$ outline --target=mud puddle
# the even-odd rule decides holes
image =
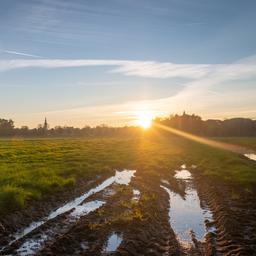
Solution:
[[[141,194],[140,190],[136,189],[133,189],[133,195],[132,200],[136,202],[138,202],[140,199]]]
[[[256,154],[252,153],[246,153],[248,154],[244,154],[244,156],[252,160],[256,161]]]
[[[121,234],[113,233],[109,236],[109,237],[107,241],[106,247],[104,248],[103,253],[108,253],[106,254],[110,253],[115,252],[122,242],[123,239]]]
[[[29,226],[20,232],[16,233],[13,237],[15,238],[6,246],[1,249],[0,252],[4,252],[10,248],[14,244],[18,243],[23,242],[16,251],[16,255],[33,255],[42,248],[46,241],[53,239],[57,235],[64,233],[81,217],[86,215],[91,212],[101,207],[106,202],[96,200],[91,202],[83,203],[87,198],[94,194],[102,191],[108,187],[113,184],[129,185],[130,182],[136,171],[134,170],[124,170],[122,171],[116,171],[115,175],[107,179],[99,185],[80,196],[71,201],[49,214],[46,218],[40,221],[31,223]],[[45,225],[47,230],[40,230],[45,229]]]
[[[61,228],[59,227],[59,223],[51,225],[46,231],[42,232],[34,238],[27,239],[17,250],[17,254],[22,256],[35,254],[43,245],[46,241],[52,239],[56,233],[57,234],[59,235],[65,232],[71,224],[75,223],[79,218],[88,214],[93,211],[94,211],[106,203],[104,201],[100,201],[96,200],[78,206],[72,211],[68,217],[68,218],[65,223],[63,223]]]
[[[206,233],[215,231],[215,227],[207,228],[205,224],[213,221],[211,211],[202,205],[207,205],[203,202],[200,202],[196,189],[193,183],[193,178],[191,173],[187,170],[185,165],[181,165],[181,170],[176,171],[174,178],[180,183],[184,183],[185,187],[185,196],[183,197],[179,194],[172,191],[164,184],[160,185],[169,195],[170,206],[169,211],[169,221],[171,226],[176,234],[178,239],[182,245],[187,246],[192,243],[192,239],[195,239],[199,241],[204,241],[204,237]]]

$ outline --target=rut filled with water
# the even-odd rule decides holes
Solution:
[[[22,242],[22,243],[16,250],[15,254],[23,256],[28,255],[33,255],[41,249],[48,240],[54,239],[55,235],[65,233],[78,219],[99,208],[105,204],[105,201],[94,200],[89,202],[83,203],[85,200],[94,194],[102,191],[106,189],[112,185],[112,184],[129,185],[130,182],[136,171],[134,170],[124,170],[122,171],[116,171],[114,176],[112,176],[104,181],[99,185],[80,196],[63,205],[63,206],[52,212],[46,217],[44,219],[37,222],[33,222],[26,228],[13,235],[15,239],[10,242],[7,247],[1,248],[0,252],[5,252],[8,248],[14,244]]]
[[[181,169],[176,171],[174,177],[178,183],[185,185],[185,194],[184,196],[171,190],[171,186],[170,188],[166,186],[166,183],[162,182],[161,188],[162,188],[168,193],[170,206],[169,211],[169,222],[176,235],[178,239],[182,245],[188,245],[192,243],[192,237],[199,241],[204,241],[204,237],[208,231],[215,232],[214,226],[210,229],[206,227],[205,222],[212,222],[212,214],[204,202],[200,202],[197,191],[194,185],[193,181],[193,177],[190,171],[186,169],[186,165],[182,165]]]

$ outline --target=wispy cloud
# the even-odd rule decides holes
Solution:
[[[141,101],[134,101],[115,104],[79,107],[62,110],[50,111],[44,114],[53,120],[65,120],[66,123],[71,122],[79,126],[83,126],[84,115],[89,124],[97,124],[104,122],[114,125],[131,124],[134,117],[138,111],[145,108],[151,110],[155,116],[168,115],[170,112],[175,113],[185,110],[199,114],[206,118],[224,118],[238,116],[256,117],[255,100],[256,88],[245,89],[241,85],[239,89],[229,90],[222,90],[228,80],[233,84],[234,81],[243,83],[243,79],[247,80],[249,77],[256,76],[255,56],[240,61],[229,65],[208,65],[206,73],[198,75],[199,78],[188,82],[178,93],[173,96],[164,98]],[[149,66],[143,62],[139,64],[140,69],[136,70],[136,74],[142,75],[147,75],[155,69],[159,71],[162,67],[161,63],[153,68],[151,61]],[[128,64],[126,63],[119,63],[119,68],[126,67],[132,65],[133,70],[135,69],[134,62]],[[115,72],[124,72],[125,75],[127,71],[122,69],[117,70],[115,68]],[[181,66],[177,65],[176,69],[180,70]],[[167,72],[164,68],[159,74],[163,74],[163,70]],[[192,71],[197,66],[192,66]],[[38,116],[42,116],[41,112]],[[143,65],[143,72],[141,70]]]
[[[184,64],[164,63],[152,61],[140,61],[120,60],[116,60],[76,59],[39,59],[35,60],[27,59],[17,59],[13,60],[0,60],[0,71],[5,71],[14,69],[25,68],[64,68],[75,67],[98,66],[114,66],[115,68],[111,69],[110,72],[115,73],[120,73],[127,76],[135,76],[157,78],[161,78],[182,77],[189,78],[193,79],[202,77],[206,75],[211,69],[211,65],[197,64]]]
[[[22,52],[20,52],[9,50],[4,50],[3,52],[8,54],[17,55],[31,57],[38,58],[42,58],[42,57],[38,55],[30,54]]]
[[[108,72],[115,73],[119,73],[128,76],[132,76],[154,78],[164,79],[167,78],[176,78],[176,77],[192,79],[202,79],[210,77],[215,79],[225,80],[232,79],[249,78],[256,75],[256,58],[254,57],[247,61],[230,64],[179,64],[168,62],[126,60],[104,59],[24,59],[0,60],[0,71],[6,71],[14,69],[27,68],[67,68],[95,66],[101,66],[112,67]]]

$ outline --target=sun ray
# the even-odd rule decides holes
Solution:
[[[139,111],[136,116],[136,124],[141,127],[145,129],[147,129],[151,127],[153,116],[151,112],[149,111]]]

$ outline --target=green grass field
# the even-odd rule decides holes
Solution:
[[[180,138],[175,137],[163,138],[157,138],[149,135],[135,139],[52,139],[30,140],[0,140],[0,212],[3,213],[24,207],[27,201],[31,199],[40,199],[44,194],[57,192],[63,189],[67,186],[74,186],[78,178],[91,179],[97,174],[110,173],[115,169],[124,169],[122,168],[135,169],[147,173],[156,174],[163,169],[174,169],[184,163],[197,165],[199,171],[205,175],[214,177],[221,180],[239,185],[250,191],[256,184],[256,163],[236,154],[216,149]],[[255,148],[255,139],[251,146]]]
[[[218,138],[218,140],[225,142],[231,143],[234,144],[240,145],[253,150],[256,151],[256,138],[252,137],[229,137],[227,138]]]

